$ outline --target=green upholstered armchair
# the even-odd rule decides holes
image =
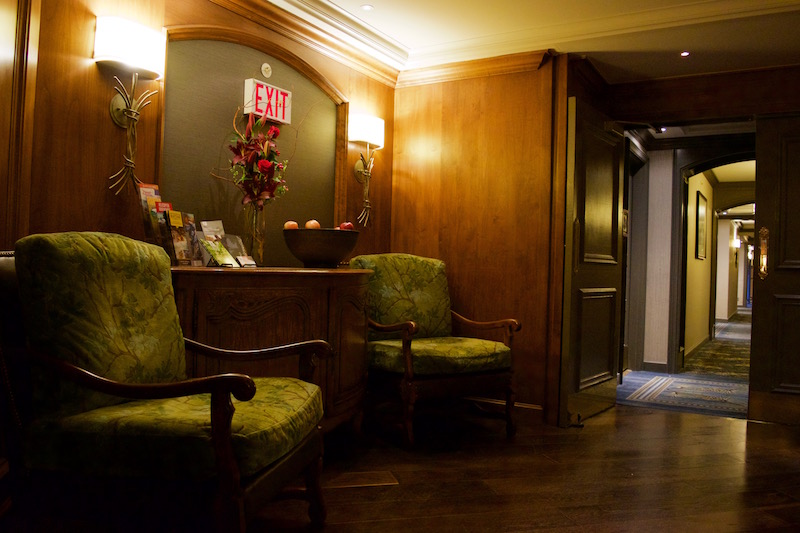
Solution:
[[[319,484],[322,456],[322,436],[318,425],[323,416],[321,391],[312,381],[316,357],[328,357],[331,347],[324,341],[308,341],[285,346],[243,351],[220,350],[183,338],[174,299],[169,258],[161,248],[117,235],[73,232],[27,236],[16,243],[15,256],[0,259],[0,304],[3,308],[2,341],[7,431],[16,436],[9,452],[15,477],[30,489],[36,477],[90,480],[148,483],[155,492],[160,485],[177,484],[207,496],[207,501],[191,502],[198,514],[210,509],[217,531],[244,531],[261,500],[276,497],[293,479],[305,476],[306,488],[291,494],[309,500],[309,515],[316,524],[325,521],[325,511]],[[299,377],[251,377],[238,373],[186,379],[185,346],[205,355],[249,360],[300,355]],[[21,340],[23,326],[28,344]]]
[[[399,253],[358,255],[349,261],[351,268],[371,269],[368,296],[370,379],[371,389],[377,391],[389,389],[399,392],[404,406],[403,421],[407,444],[414,444],[413,417],[415,401],[423,398],[453,396],[471,396],[498,392],[506,395],[505,413],[507,436],[512,437],[516,430],[513,416],[514,396],[512,350],[513,334],[521,328],[515,318],[482,323],[470,320],[452,310],[444,261]],[[453,336],[453,324],[475,332],[500,331],[503,341]]]

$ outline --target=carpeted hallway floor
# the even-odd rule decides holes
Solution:
[[[707,342],[687,357],[684,363],[683,373],[707,375],[738,381],[749,381],[750,351],[750,336],[752,316],[750,308],[740,307],[735,315],[727,322],[717,322],[715,338]]]
[[[617,386],[617,403],[641,407],[648,407],[739,418],[746,418],[747,411],[750,355],[750,336],[752,316],[750,308],[739,308],[731,320],[717,323],[714,337],[685,358],[683,371],[676,375],[647,372],[626,372],[621,385]]]

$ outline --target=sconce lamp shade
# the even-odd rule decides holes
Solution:
[[[384,131],[385,127],[383,119],[367,115],[358,114],[354,114],[349,116],[348,135],[348,140],[352,142],[365,142],[375,149],[384,147]]]
[[[101,16],[97,17],[96,24],[94,58],[96,62],[110,62],[123,64],[135,70],[143,78],[159,78],[163,76],[165,70],[166,36],[163,30],[157,30],[122,18]]]

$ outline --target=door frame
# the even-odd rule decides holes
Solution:
[[[747,141],[742,138],[726,150],[723,143],[710,153],[702,149],[695,155],[687,154],[687,158],[682,162],[676,154],[673,176],[675,180],[675,190],[679,191],[673,198],[673,226],[671,254],[672,266],[671,271],[680,275],[671,277],[670,290],[670,312],[668,356],[667,363],[667,372],[671,374],[679,373],[683,366],[684,349],[683,342],[685,334],[686,302],[685,293],[687,270],[688,216],[688,181],[691,177],[716,167],[731,163],[755,159],[755,137],[753,134],[750,148],[746,147]],[[715,239],[716,226],[711,229],[712,239]],[[708,252],[716,253],[716,247],[714,243]],[[712,221],[716,222],[716,217],[708,217]],[[713,304],[709,300],[709,310]]]

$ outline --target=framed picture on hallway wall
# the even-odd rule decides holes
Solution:
[[[706,259],[706,245],[707,223],[707,201],[704,195],[699,191],[697,191],[696,218],[696,259]]]

